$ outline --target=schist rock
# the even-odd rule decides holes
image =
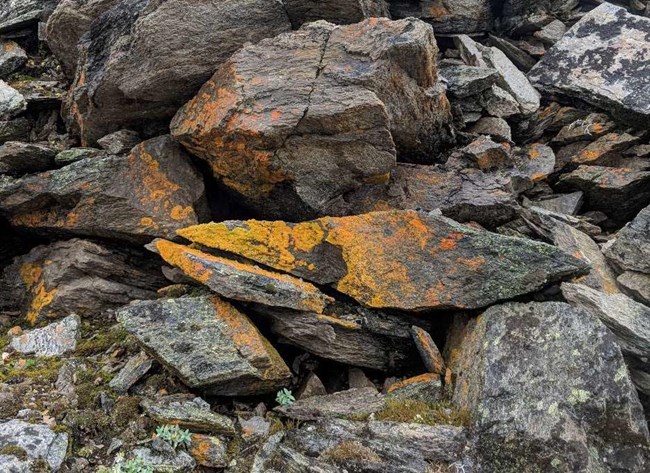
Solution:
[[[391,15],[395,18],[415,17],[432,24],[436,33],[469,33],[486,31],[492,28],[494,14],[490,0],[456,0],[452,1],[428,0],[390,0]]]
[[[650,274],[650,205],[639,212],[637,216],[617,233],[614,243],[605,250],[605,255],[620,269]]]

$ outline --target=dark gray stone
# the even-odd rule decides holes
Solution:
[[[337,24],[351,24],[360,22],[368,18],[375,17],[389,17],[388,5],[386,1],[382,0],[351,0],[343,2],[336,0],[284,0],[283,2],[292,24],[294,28],[299,28],[302,24],[319,20],[323,20]]]
[[[445,82],[449,93],[460,98],[468,97],[479,93],[489,88],[497,82],[498,74],[496,70],[491,68],[462,65],[441,66],[440,75]]]
[[[605,250],[605,255],[617,266],[622,270],[629,271],[635,271],[647,274],[650,274],[650,205],[639,212],[636,217],[617,233],[614,243]]]
[[[6,174],[14,176],[18,176],[29,173],[36,173],[48,170],[54,168],[54,163],[55,151],[46,146],[38,144],[9,141],[3,144],[0,148],[0,174]]]
[[[11,74],[21,68],[27,61],[27,54],[18,44],[10,40],[4,40],[0,42],[0,78],[6,78]]]
[[[485,31],[491,29],[494,16],[490,0],[455,0],[451,1],[421,0],[390,0],[390,10],[393,18],[400,18],[415,17],[432,24],[436,33],[471,33]]]
[[[0,6],[0,33],[5,33],[21,29],[34,24],[39,21],[47,20],[48,15],[55,9],[58,0],[6,0]]]

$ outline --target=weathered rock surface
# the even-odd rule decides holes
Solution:
[[[18,44],[10,40],[4,40],[0,42],[0,78],[5,78],[23,66],[27,61],[27,54]]]
[[[0,33],[4,33],[30,26],[40,20],[45,20],[55,7],[59,0],[6,0],[0,7]]]
[[[272,217],[302,219],[328,214],[345,193],[374,182],[386,182],[395,163],[396,153],[407,159],[430,159],[437,146],[447,139],[443,126],[450,119],[448,102],[437,79],[435,60],[437,50],[431,27],[414,19],[395,21],[372,18],[356,25],[336,26],[323,22],[311,24],[296,32],[244,47],[221,66],[196,97],[180,110],[172,123],[172,134],[192,152],[209,163],[214,174],[258,211]]]
[[[139,126],[170,118],[182,103],[189,99],[226,59],[246,42],[254,42],[290,30],[290,22],[280,2],[261,0],[232,0],[217,2],[206,0],[176,0],[161,2],[154,0],[128,0],[117,4],[91,24],[90,30],[80,43],[79,65],[68,102],[68,112],[82,137],[83,144],[92,144],[103,135],[121,128]]]
[[[323,20],[337,24],[348,24],[357,23],[372,17],[389,17],[389,13],[387,3],[383,0],[353,0],[345,2],[341,2],[337,0],[286,0],[283,2],[292,24],[296,28],[305,23],[319,20]]]
[[[143,142],[127,156],[108,156],[75,162],[63,168],[14,180],[0,181],[0,212],[12,225],[45,234],[64,235],[80,235],[120,239],[135,242],[148,241],[155,237],[174,238],[176,229],[199,222],[206,212],[203,181],[186,153],[166,135]]]
[[[27,331],[17,336],[11,337],[10,346],[19,353],[28,354],[33,354],[37,356],[57,356],[75,350],[80,330],[80,318],[76,315],[70,315],[62,320],[51,324],[43,328]]]
[[[25,110],[27,105],[24,97],[15,89],[0,79],[0,117],[12,117]]]
[[[33,173],[45,171],[52,168],[54,165],[55,152],[50,148],[43,145],[28,143],[9,141],[0,146],[0,174],[6,174],[14,176],[19,176],[26,173]]]
[[[587,14],[567,32],[559,42],[545,54],[543,58],[529,73],[530,80],[542,90],[551,93],[558,93],[581,100],[602,108],[618,118],[645,128],[650,122],[650,64],[648,60],[650,49],[648,38],[650,31],[650,19],[628,13],[625,9],[606,2]]]
[[[647,467],[648,430],[636,392],[629,378],[621,353],[611,333],[589,312],[561,303],[547,302],[524,304],[511,303],[492,307],[467,326],[459,346],[455,345],[460,351],[453,358],[452,369],[459,375],[453,400],[471,411],[472,430],[478,433],[475,446],[478,464],[486,471],[613,471],[643,472]]]
[[[152,448],[138,448],[133,451],[133,458],[142,458],[142,463],[151,467],[154,471],[176,473],[190,473],[196,470],[196,462],[191,455],[184,451],[180,450],[177,452],[172,449],[169,451],[159,451]]]
[[[432,373],[427,373],[399,381],[389,386],[386,392],[389,399],[398,400],[415,400],[427,403],[433,403],[442,399],[443,395],[442,383],[440,375]]]
[[[129,359],[125,365],[109,383],[109,386],[117,393],[124,394],[150,370],[154,361],[143,352],[141,353]]]
[[[276,411],[289,418],[301,420],[316,420],[320,418],[342,418],[368,415],[383,409],[386,403],[385,397],[374,388],[364,388],[360,389],[351,389],[323,396],[315,396],[299,400],[288,406],[275,407]]]
[[[200,434],[192,434],[191,443],[188,449],[189,453],[199,465],[214,468],[225,468],[228,464],[227,444],[217,437]]]
[[[623,292],[637,301],[650,306],[650,274],[641,273],[632,271],[626,271],[617,278],[617,281]]]
[[[225,396],[259,394],[273,392],[289,382],[290,371],[275,350],[246,317],[232,306],[215,296],[200,296],[152,301],[140,301],[117,311],[118,319],[128,331],[132,333],[143,347],[176,374],[190,388]]]
[[[394,18],[400,18],[415,17],[432,24],[436,33],[469,33],[485,31],[491,28],[494,17],[491,2],[487,0],[456,0],[452,1],[430,0],[390,0],[390,9]]]
[[[492,87],[497,81],[499,77],[497,71],[491,68],[460,65],[445,66],[441,68],[440,73],[441,77],[445,80],[447,86],[447,90],[453,95],[459,98],[469,97]]]
[[[605,255],[616,265],[623,270],[635,271],[650,274],[650,206],[639,212],[635,218],[616,234],[616,239],[613,244],[605,250]]]
[[[441,355],[439,350],[429,333],[421,328],[413,325],[411,332],[413,339],[425,365],[429,372],[437,374],[444,374],[446,367],[444,360]]]
[[[33,424],[20,420],[11,420],[0,424],[0,449],[12,446],[22,448],[29,459],[41,459],[46,461],[48,466],[54,471],[58,471],[64,461],[68,444],[68,433],[57,433],[51,430],[48,426],[40,424]]]
[[[387,211],[340,218],[328,217],[308,222],[293,224],[250,220],[206,224],[179,230],[180,235],[202,245],[234,253],[271,267],[323,284],[330,284],[343,293],[370,307],[414,310],[452,308],[476,308],[539,289],[549,282],[584,272],[588,265],[548,245],[499,235],[467,227],[436,214],[411,211]]]
[[[141,404],[146,414],[160,424],[173,424],[192,431],[205,432],[212,432],[218,434],[231,435],[235,433],[234,422],[228,417],[212,412],[208,403],[202,399],[184,395],[171,395],[152,400],[148,399],[143,400]]]

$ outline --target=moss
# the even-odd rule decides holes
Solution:
[[[443,424],[459,426],[468,426],[470,419],[468,411],[456,407],[449,401],[441,401],[433,403],[409,399],[388,399],[385,408],[375,414],[375,419],[382,421],[390,421],[412,423],[418,423],[430,425]]]
[[[331,461],[336,464],[340,465],[344,465],[348,463],[361,463],[365,464],[372,463],[380,463],[382,462],[381,458],[371,449],[355,441],[345,441],[325,451],[320,458]]]
[[[47,384],[54,383],[57,379],[59,370],[63,363],[63,361],[54,357],[41,357],[27,360],[22,368],[16,368],[10,365],[0,366],[0,383],[10,383],[21,382],[22,380],[29,379],[41,384]]]
[[[132,396],[123,396],[117,399],[112,415],[114,423],[117,427],[122,428],[126,427],[130,421],[139,417],[140,415],[140,398]]]
[[[270,423],[269,431],[269,435],[272,435],[278,432],[286,430],[285,429],[285,427],[282,421],[276,417],[272,416],[268,416],[267,419]]]
[[[0,455],[9,455],[14,456],[21,460],[25,460],[27,457],[27,452],[21,447],[17,445],[6,445],[0,449]]]
[[[122,344],[127,340],[128,334],[126,330],[119,328],[111,328],[104,331],[99,330],[91,338],[82,340],[77,346],[75,354],[79,356],[85,357],[106,352],[111,347],[116,344]]]
[[[0,351],[1,351],[7,348],[10,342],[10,337],[7,335],[3,335],[5,336],[0,336]]]

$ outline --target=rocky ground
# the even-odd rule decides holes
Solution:
[[[423,473],[650,472],[650,3],[642,0],[609,3],[599,0],[0,0],[0,473],[36,472]]]

